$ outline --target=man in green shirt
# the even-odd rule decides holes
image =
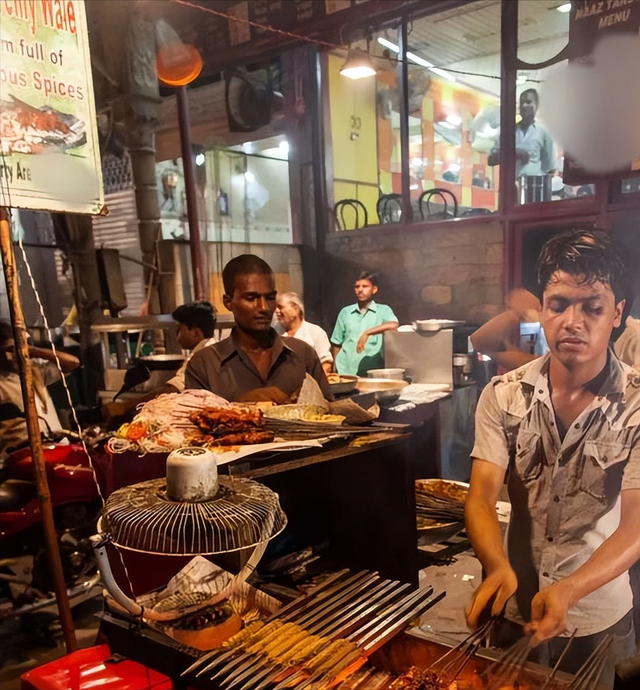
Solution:
[[[396,330],[399,325],[398,319],[389,306],[377,303],[372,299],[378,290],[375,275],[365,271],[358,278],[355,283],[356,303],[340,310],[331,339],[331,348],[337,372],[341,374],[364,376],[369,369],[384,367],[383,342],[383,332],[390,330]]]

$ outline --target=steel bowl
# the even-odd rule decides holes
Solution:
[[[334,396],[339,395],[344,395],[350,393],[355,390],[358,380],[358,376],[344,375],[340,375],[338,383],[330,383],[330,389]]]
[[[407,381],[381,378],[359,378],[356,386],[359,392],[363,393],[374,392],[376,401],[380,405],[388,405],[396,401],[400,396],[404,388],[409,385]]]
[[[175,371],[179,369],[185,361],[185,357],[183,355],[173,354],[161,354],[157,355],[142,356],[136,359],[136,361],[144,365],[151,371],[157,370],[170,371]]]
[[[456,326],[464,325],[465,322],[460,320],[438,319],[426,319],[424,320],[417,320],[412,323],[414,330],[428,332],[435,332],[443,329],[452,328]]]
[[[384,368],[380,369],[372,369],[367,372],[367,378],[381,378],[386,379],[399,380],[404,379],[405,372],[406,370],[402,368]]]

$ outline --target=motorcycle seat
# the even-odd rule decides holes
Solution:
[[[7,479],[0,484],[0,512],[7,512],[19,510],[37,496],[37,486],[32,482],[15,479]]]

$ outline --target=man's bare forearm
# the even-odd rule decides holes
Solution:
[[[77,368],[80,364],[80,360],[75,356],[62,351],[58,349],[55,354],[51,349],[29,346],[29,357],[33,359],[42,359],[56,364],[56,353],[63,373],[68,373]]]
[[[388,321],[376,326],[367,329],[362,333],[368,336],[376,335],[384,332],[398,329],[399,325],[399,321]]]
[[[488,573],[509,563],[504,549],[502,532],[500,527],[494,502],[492,503],[480,496],[469,494],[465,504],[465,518],[466,532],[479,560]]]

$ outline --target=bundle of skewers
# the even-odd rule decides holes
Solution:
[[[480,673],[476,671],[465,672],[467,666],[474,658],[478,650],[488,639],[493,627],[498,621],[498,617],[493,617],[457,646],[451,649],[424,670],[413,666],[399,676],[388,686],[388,690],[598,690],[608,652],[612,642],[612,636],[607,635],[570,680],[556,678],[562,661],[572,644],[576,631],[569,637],[566,645],[553,668],[541,674],[542,667],[537,667],[538,673],[527,672],[527,660],[532,649],[529,638],[525,636],[518,640]]]
[[[347,571],[340,571],[329,578],[311,593],[292,602],[265,621],[255,621],[231,638],[219,649],[202,656],[184,672],[201,676],[210,674],[223,689],[265,690],[266,688],[324,690],[339,684],[366,664],[369,656],[421,614],[443,598],[445,593],[434,594],[432,587],[411,592],[409,585],[380,578],[377,573],[365,571],[350,576]]]
[[[464,520],[464,507],[468,488],[460,483],[444,480],[435,479],[431,480],[415,480],[416,508],[419,528],[421,524],[426,525],[447,524]]]

